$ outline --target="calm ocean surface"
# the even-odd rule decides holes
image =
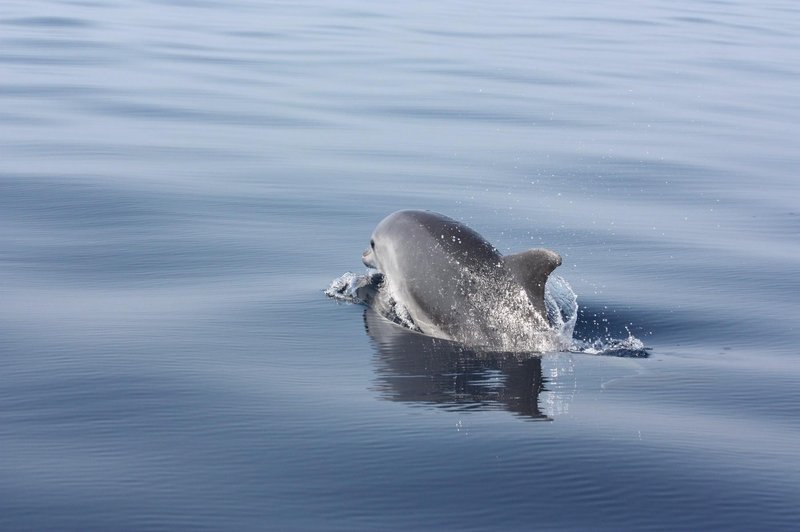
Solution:
[[[800,513],[800,8],[796,1],[490,2],[224,1],[58,1],[6,0],[0,4],[0,530],[268,530],[797,529]],[[442,349],[388,326],[360,306],[328,300],[322,291],[344,271],[364,272],[359,257],[378,221],[397,208],[430,208],[464,221],[505,252],[546,245],[565,257],[557,273],[571,284],[582,308],[575,336],[582,339],[637,337],[652,349],[645,360],[563,352],[509,358]]]

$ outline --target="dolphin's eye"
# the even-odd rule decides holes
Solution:
[[[371,249],[373,249],[373,251],[375,247],[375,243],[374,240],[371,240],[370,243]]]

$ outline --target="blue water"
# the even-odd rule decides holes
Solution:
[[[0,530],[186,529],[264,530],[796,529],[800,516],[800,275],[800,8],[794,0],[599,2],[330,2],[5,0],[0,7]],[[344,271],[364,272],[359,259],[377,222],[399,208],[429,208],[462,220],[505,252],[543,246],[560,252],[565,263],[555,272],[571,284],[581,308],[574,336],[590,341],[635,336],[651,348],[649,358],[624,358],[577,353],[492,357],[426,342],[386,326],[359,305],[336,303],[322,293]]]

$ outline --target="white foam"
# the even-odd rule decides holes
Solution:
[[[358,275],[352,272],[346,272],[341,276],[333,280],[324,292],[329,297],[338,300],[355,303],[360,302],[356,295],[356,290],[358,285],[359,279],[363,279],[364,275]]]
[[[626,357],[641,358],[649,356],[648,349],[641,340],[628,331],[628,337],[624,339],[606,338],[591,340],[584,340],[574,339],[570,351],[586,354],[606,356]]]

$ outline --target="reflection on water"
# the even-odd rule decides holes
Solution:
[[[392,323],[369,308],[364,313],[365,328],[377,347],[377,384],[375,388],[383,398],[393,401],[418,403],[453,410],[504,409],[531,420],[551,420],[553,415],[565,411],[567,407],[563,394],[556,394],[547,388],[549,383],[564,373],[557,368],[547,368],[548,378],[544,375],[542,356],[530,354],[476,351],[459,344],[414,333]]]

